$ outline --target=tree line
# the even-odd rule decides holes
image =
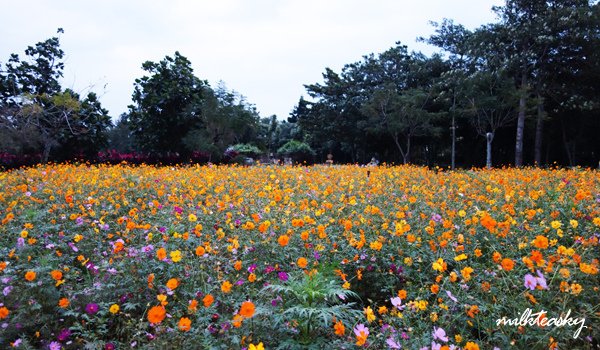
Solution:
[[[189,60],[178,52],[159,61],[143,63],[144,76],[135,80],[131,106],[114,123],[93,91],[84,96],[60,85],[64,67],[59,35],[26,48],[24,60],[14,53],[0,69],[0,161],[5,165],[54,160],[83,159],[105,161],[218,162],[242,160],[246,157],[292,157],[297,161],[324,162],[331,153],[335,162],[367,163],[372,157],[388,162],[459,167],[505,165],[574,165],[597,166],[600,152],[600,70],[600,6],[598,1],[578,0],[545,1],[535,0],[507,0],[503,6],[493,7],[498,21],[469,30],[449,19],[434,24],[434,34],[419,40],[439,48],[439,52],[429,56],[412,51],[400,42],[382,53],[366,55],[357,62],[346,64],[339,73],[326,67],[322,81],[305,85],[307,97],[302,96],[285,121],[273,116],[261,118],[255,106],[223,83],[213,87],[195,75]]]

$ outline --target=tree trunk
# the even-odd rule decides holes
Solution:
[[[527,78],[525,69],[522,74],[521,81],[521,90],[519,102],[519,106],[517,124],[516,138],[515,155],[515,166],[520,168],[523,164],[523,146],[524,130],[526,111],[526,96],[527,92],[526,90]]]
[[[407,144],[406,153],[404,159],[404,164],[408,164],[410,161],[410,152],[411,140],[411,136],[409,135],[407,135]]]
[[[395,133],[391,136],[393,136],[393,139],[399,151],[400,152],[403,159],[403,163],[406,164],[406,155],[401,146],[399,142],[399,138],[397,134]]]
[[[45,141],[42,155],[42,163],[47,163],[49,159],[50,151],[51,153],[52,143],[49,141]]]
[[[545,115],[543,103],[541,96],[538,93],[537,112],[537,118],[535,139],[534,152],[534,161],[536,166],[540,167],[542,164],[541,160],[542,158],[542,151],[543,129],[544,117]]]
[[[489,131],[486,135],[487,146],[486,151],[486,168],[491,170],[492,166],[492,144],[494,136],[494,133],[490,132]]]
[[[565,150],[568,160],[570,166],[573,166],[574,163],[572,154],[570,144],[567,139],[566,131],[564,123],[564,121],[561,121],[562,131],[563,144],[565,148]]]

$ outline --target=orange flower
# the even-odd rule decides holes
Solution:
[[[203,303],[205,307],[209,307],[214,302],[214,298],[211,294],[207,294],[203,299]]]
[[[0,319],[2,319],[7,318],[10,312],[9,309],[3,306],[4,307],[0,307]]]
[[[508,258],[504,258],[501,263],[502,268],[506,271],[511,271],[514,267],[514,261]]]
[[[301,268],[306,268],[308,263],[306,258],[302,257],[300,257],[297,261],[297,265]]]
[[[471,305],[467,311],[467,315],[472,318],[473,318],[479,313],[479,309],[477,305]]]
[[[36,273],[33,271],[27,271],[25,274],[25,278],[26,280],[31,282],[31,281],[35,280],[36,276]]]
[[[495,252],[492,254],[492,258],[495,263],[499,263],[502,258],[502,256],[499,252]]]
[[[162,322],[166,316],[166,311],[164,307],[162,306],[153,306],[148,312],[147,318],[150,323],[154,324],[158,324]]]
[[[439,286],[437,284],[433,284],[430,288],[430,289],[433,294],[437,294],[439,291]]]
[[[190,319],[186,317],[183,317],[179,319],[178,326],[179,330],[186,332],[190,330],[191,328],[191,321]]]
[[[461,274],[463,278],[465,281],[469,281],[471,278],[471,274],[475,271],[470,267],[466,267],[461,270]]]
[[[237,328],[241,327],[243,319],[243,316],[236,314],[233,318],[232,325]]]
[[[189,301],[188,310],[193,313],[197,311],[198,301],[194,299]]]
[[[173,278],[170,278],[166,284],[166,286],[171,290],[175,290],[179,285],[179,281],[177,279]]]
[[[289,236],[285,235],[280,235],[278,239],[278,242],[280,246],[285,247],[289,242]]]
[[[472,342],[467,342],[464,348],[464,350],[479,350],[479,346],[476,343]]]
[[[69,300],[68,299],[63,297],[63,298],[60,299],[58,305],[62,308],[67,308],[70,304]]]
[[[254,315],[255,311],[255,305],[250,301],[246,301],[244,302],[243,302],[240,308],[239,314],[244,317],[246,318],[250,318]]]
[[[55,280],[58,281],[62,279],[63,275],[61,271],[59,270],[54,270],[50,272],[51,277]]]
[[[234,264],[235,271],[236,270],[238,271],[241,270],[242,266],[242,262],[239,260],[237,260]]]
[[[167,253],[165,248],[159,248],[156,253],[158,260],[162,260],[166,259]]]
[[[198,246],[195,251],[195,254],[198,256],[203,256],[206,252],[204,247],[202,246]]]
[[[407,298],[407,291],[403,289],[398,292],[398,297],[402,299],[403,300]]]
[[[153,282],[155,277],[156,276],[152,273],[148,275],[147,280],[148,287],[149,289],[153,289]]]
[[[248,277],[248,281],[251,282],[255,282],[257,277],[256,278],[256,274],[252,273],[250,273]]]
[[[343,336],[345,333],[345,328],[342,322],[341,321],[337,321],[334,325],[335,334],[339,336]]]
[[[548,238],[542,235],[538,235],[533,242],[533,245],[537,248],[541,249],[545,249],[548,248],[549,244],[549,242]]]
[[[223,293],[229,293],[231,292],[232,284],[228,281],[224,281],[221,286],[221,289]]]

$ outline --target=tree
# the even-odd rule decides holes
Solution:
[[[185,153],[183,139],[190,130],[199,126],[201,119],[203,100],[206,94],[208,84],[195,76],[190,61],[176,51],[173,57],[166,56],[163,60],[157,63],[149,61],[143,62],[142,67],[149,75],[136,79],[132,98],[133,104],[129,106],[128,122],[139,146],[144,150],[159,153],[165,151],[170,152]]]
[[[62,146],[68,146],[69,142],[74,142],[80,145],[94,143],[100,146],[104,139],[104,132],[110,124],[110,119],[98,100],[96,95],[91,92],[83,103],[79,99],[79,95],[70,89],[62,90],[58,80],[63,74],[64,64],[62,60],[64,53],[60,46],[59,37],[54,37],[25,49],[26,60],[21,60],[17,54],[12,54],[4,70],[0,72],[0,128],[13,142],[12,150],[21,150],[28,149],[41,150],[41,161],[45,162],[49,160],[52,151]],[[58,29],[58,34],[63,33],[63,29]]]
[[[78,112],[79,117],[76,121],[77,130],[68,134],[62,145],[64,149],[64,154],[69,158],[73,156],[82,156],[88,159],[94,159],[99,151],[108,145],[108,135],[107,130],[113,126],[111,118],[107,110],[102,107],[97,95],[91,91],[80,104]],[[73,92],[70,93],[79,101],[79,96]]]
[[[411,142],[414,137],[423,136],[432,132],[434,128],[432,122],[437,114],[427,111],[426,106],[430,102],[431,96],[423,90],[417,88],[406,90],[400,93],[388,85],[377,91],[373,95],[369,103],[365,105],[365,111],[373,117],[370,120],[370,129],[377,133],[386,133],[390,135],[402,157],[404,165],[410,163],[411,147]],[[404,140],[404,147],[401,143],[401,136]]]
[[[475,74],[467,81],[471,112],[473,116],[471,121],[478,134],[486,138],[486,166],[488,169],[492,167],[492,142],[498,129],[505,126],[514,119],[514,104],[519,92],[515,90],[511,79],[502,71],[495,72],[489,71],[483,71]]]

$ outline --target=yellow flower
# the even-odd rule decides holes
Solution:
[[[109,311],[110,313],[114,314],[118,313],[120,309],[119,305],[115,304],[114,304],[110,306]]]
[[[570,224],[572,228],[576,229],[578,226],[578,221],[576,220],[570,220]]]
[[[197,220],[197,216],[194,214],[189,214],[188,217],[188,221],[191,222],[196,222]]]
[[[555,220],[550,223],[552,224],[550,224],[553,229],[557,229],[561,228],[562,224],[560,221],[556,220]]]
[[[264,347],[262,342],[260,342],[260,343],[256,345],[252,344],[250,344],[248,350],[264,350]]]
[[[172,261],[176,263],[180,261],[181,261],[182,257],[181,252],[182,251],[176,250],[172,252],[171,251],[170,256]]]
[[[463,253],[464,254],[461,254],[455,257],[454,260],[458,262],[459,261],[461,261],[467,259],[467,255]]]
[[[439,258],[438,260],[432,263],[432,268],[437,271],[442,272],[445,270],[445,264],[442,258]]]
[[[376,318],[372,309],[371,309],[369,305],[368,307],[363,309],[365,315],[369,323],[375,320]]]

